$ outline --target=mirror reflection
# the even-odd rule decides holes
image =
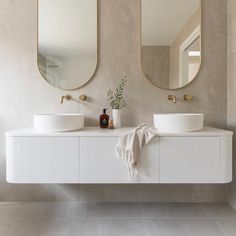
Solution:
[[[141,60],[143,72],[150,81],[151,82],[158,87],[166,89],[179,89],[189,84],[196,76],[199,71],[201,63],[201,0],[141,0],[141,24],[142,28],[141,39]]]
[[[44,79],[50,84],[60,89],[69,90],[81,87],[89,81],[95,72],[97,64],[97,0],[38,0],[38,67]]]

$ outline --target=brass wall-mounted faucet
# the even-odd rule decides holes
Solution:
[[[178,102],[177,101],[176,96],[172,95],[168,95],[168,100],[174,103]]]
[[[65,95],[61,97],[61,104],[65,103],[64,102],[64,100],[68,101],[72,100],[72,96],[70,95]]]
[[[190,95],[185,94],[184,96],[184,100],[186,101],[190,101],[194,98],[192,97],[194,96]]]
[[[65,95],[61,97],[61,104],[65,103],[64,102],[64,100],[69,101],[73,100],[77,102],[79,102],[79,100],[81,101],[86,101],[87,100],[87,96],[85,95],[81,95],[80,94],[79,99],[80,100],[75,99],[70,95]]]

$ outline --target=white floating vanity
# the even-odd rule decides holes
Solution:
[[[102,130],[98,128],[85,128],[84,130],[76,132],[54,133],[38,133],[31,129],[27,129],[12,131],[7,133],[7,181],[11,183],[79,183],[83,184],[122,183],[130,183],[128,176],[128,172],[122,160],[118,159],[115,154],[115,149],[117,142],[119,136],[132,130],[132,128],[124,128],[116,130]],[[202,131],[185,133],[157,133],[156,137],[143,149],[141,157],[141,164],[143,175],[134,183],[227,183],[232,181],[232,132],[213,128],[206,127]]]

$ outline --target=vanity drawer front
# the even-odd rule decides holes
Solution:
[[[220,167],[221,163],[220,142],[220,137],[162,137],[160,144],[160,182],[163,183],[219,183],[221,179]]]
[[[79,137],[7,137],[7,181],[14,183],[79,183],[79,155],[78,151],[79,141]]]
[[[80,182],[83,183],[129,183],[128,173],[127,169],[123,161],[117,158],[115,154],[115,150],[118,139],[117,137],[81,137],[80,140]]]
[[[83,183],[130,183],[128,174],[128,170],[123,160],[117,158],[115,151],[118,140],[118,137],[80,137],[80,182]],[[142,168],[143,175],[139,178],[135,180],[135,183],[159,183],[159,163],[158,154],[159,142],[159,138],[155,138],[150,144],[145,147],[142,151],[140,158],[140,165]]]

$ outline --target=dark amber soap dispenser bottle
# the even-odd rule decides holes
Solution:
[[[100,125],[100,128],[105,128],[103,129],[108,128],[109,122],[109,115],[106,114],[106,110],[108,109],[103,109],[103,113],[100,117],[100,123],[99,121]]]

